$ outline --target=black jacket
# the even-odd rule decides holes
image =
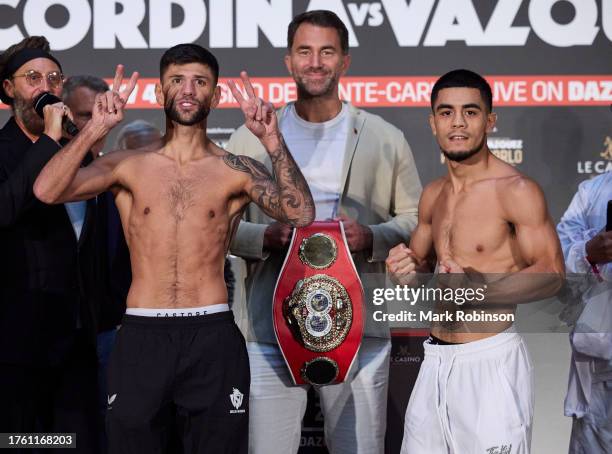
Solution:
[[[0,249],[2,256],[0,263],[0,363],[25,364],[52,364],[61,362],[75,337],[78,328],[87,334],[91,344],[95,347],[96,319],[96,284],[99,272],[96,260],[95,231],[96,201],[89,200],[80,238],[78,242],[64,204],[49,206],[38,201],[33,194],[33,183],[41,170],[61,146],[44,134],[34,145],[11,118],[0,131]]]
[[[104,280],[104,285],[107,290],[104,300],[100,299],[100,305],[98,319],[98,331],[104,331],[112,329],[119,325],[126,308],[126,301],[132,279],[130,257],[129,252],[123,231],[118,211],[115,204],[113,194],[109,190],[97,196],[97,215],[97,233],[98,248],[101,252],[97,256],[101,268],[100,275]]]

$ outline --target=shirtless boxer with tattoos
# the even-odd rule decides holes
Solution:
[[[419,220],[408,247],[401,244],[390,251],[386,264],[393,281],[412,286],[419,273],[432,273],[437,264],[438,273],[449,273],[465,287],[473,288],[487,284],[484,301],[460,307],[452,303],[436,305],[438,314],[444,309],[452,317],[459,310],[494,314],[513,313],[517,303],[532,301],[553,295],[560,287],[564,272],[563,257],[542,191],[537,184],[494,156],[487,147],[487,135],[495,126],[496,114],[492,112],[492,89],[481,76],[466,70],[455,70],[441,77],[434,86],[431,99],[430,126],[447,161],[448,174],[430,183],[424,190],[419,203]],[[406,414],[402,453],[484,453],[529,453],[533,412],[533,373],[528,353],[522,337],[513,330],[511,321],[475,324],[449,320],[432,324],[431,337],[425,343],[425,356]]]
[[[246,91],[246,99],[231,82],[230,87],[245,115],[247,127],[257,136],[272,158],[274,176],[254,159],[229,154],[206,137],[207,115],[219,103],[218,64],[213,54],[195,44],[180,44],[166,51],[160,62],[160,80],[155,93],[167,116],[164,145],[156,151],[116,151],[96,160],[88,167],[78,168],[85,153],[121,121],[127,97],[135,86],[137,74],[133,75],[125,90],[117,91],[122,81],[122,66],[117,69],[112,91],[97,96],[93,117],[78,135],[49,161],[35,183],[35,194],[46,204],[87,199],[109,189],[113,191],[130,251],[133,278],[127,301],[127,309],[109,367],[107,428],[111,453],[160,453],[166,451],[172,427],[178,427],[185,453],[247,453],[249,366],[243,337],[238,330],[229,311],[223,273],[224,260],[234,228],[248,202],[254,202],[271,217],[295,227],[307,226],[314,218],[314,207],[309,188],[280,136],[272,106],[256,98],[246,72],[241,75]],[[53,106],[61,127],[62,106]]]

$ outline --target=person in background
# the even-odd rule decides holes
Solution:
[[[286,66],[297,85],[298,99],[277,111],[280,129],[312,191],[316,206],[316,220],[335,218],[343,221],[349,249],[361,278],[384,275],[384,261],[390,248],[408,239],[417,222],[417,206],[421,185],[410,147],[401,131],[378,116],[356,108],[339,97],[339,81],[350,65],[347,28],[332,11],[317,10],[296,16],[288,27]],[[231,247],[232,253],[247,260],[249,269],[247,279],[247,309],[249,320],[246,336],[251,366],[251,385],[249,447],[252,454],[296,453],[299,446],[302,420],[306,407],[308,386],[294,386],[275,337],[272,322],[272,302],[274,289],[293,231],[287,223],[275,222],[252,204],[246,211],[246,221],[240,224]],[[384,448],[389,362],[391,347],[389,328],[386,324],[372,322],[373,305],[366,300],[364,337],[350,375],[345,382],[316,388],[321,401],[327,447],[334,454],[383,454]],[[264,162],[270,169],[270,162],[255,136],[244,125],[231,136],[228,147],[232,153],[249,156]]]
[[[568,388],[565,403],[565,415],[573,418],[569,454],[602,454],[612,452],[612,304],[612,231],[605,231],[608,200],[612,200],[612,172],[608,172],[582,183],[557,227],[568,272],[575,274],[579,281],[581,301],[584,305],[583,311],[570,336],[572,351]]]
[[[161,147],[163,138],[162,134],[158,128],[152,124],[144,120],[139,119],[128,123],[119,130],[114,150],[137,149],[153,150]]]
[[[100,448],[102,452],[106,452],[106,443],[104,422],[107,405],[107,366],[114,341],[117,327],[125,310],[125,300],[131,279],[129,256],[112,196],[109,192],[96,196],[96,268],[98,277],[99,289],[96,293],[97,321],[98,330],[97,339],[98,379],[98,399]],[[96,95],[110,90],[108,84],[101,78],[90,75],[74,75],[66,80],[62,93],[62,99],[71,111],[75,125],[80,131],[91,118]],[[94,160],[103,154],[106,137],[90,148],[91,159]]]
[[[107,405],[106,394],[106,369],[117,323],[109,320],[117,306],[116,300],[112,297],[108,262],[105,260],[107,256],[107,239],[108,231],[105,208],[100,197],[96,197],[95,201],[96,219],[95,233],[96,237],[96,262],[95,267],[97,276],[98,290],[92,297],[96,299],[95,304],[97,311],[97,335],[96,346],[98,365],[98,397],[100,450],[105,453],[104,419]],[[70,110],[75,125],[80,131],[91,118],[96,94],[107,92],[109,85],[101,78],[90,75],[73,75],[65,81],[62,93],[62,100]],[[94,145],[90,150],[91,161],[97,159],[102,153],[105,143],[105,138]]]
[[[66,80],[62,92],[62,99],[65,105],[67,105],[72,114],[73,122],[80,131],[91,118],[95,96],[108,90],[109,86],[104,80],[98,77],[90,75],[74,75]],[[105,139],[91,148],[92,159],[98,157],[104,147]]]
[[[60,98],[64,79],[61,63],[51,54],[48,40],[41,36],[31,36],[8,48],[0,57],[0,100],[11,108],[12,116],[0,131],[0,248],[2,255],[0,266],[0,387],[3,391],[0,397],[0,433],[19,433],[61,432],[76,433],[76,449],[65,450],[72,453],[97,453],[96,368],[96,309],[92,296],[96,292],[95,255],[95,201],[90,199],[73,204],[46,205],[38,201],[33,193],[33,184],[41,169],[66,142],[61,128],[54,128],[54,117],[47,115],[54,106],[46,106],[44,121],[33,109],[34,100],[46,91]],[[83,162],[91,161],[91,156],[86,156]]]

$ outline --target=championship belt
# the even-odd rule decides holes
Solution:
[[[307,227],[294,229],[290,247],[276,285],[273,302],[273,319],[276,338],[295,384],[324,385],[343,382],[351,367],[359,349],[363,333],[363,289],[347,245],[342,223],[338,221],[316,222]]]

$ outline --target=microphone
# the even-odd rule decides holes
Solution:
[[[63,101],[55,95],[45,92],[38,96],[34,101],[34,109],[38,115],[42,118],[44,118],[43,110],[45,106],[57,103]],[[75,136],[77,135],[79,131],[75,124],[65,115],[62,122],[65,129],[70,135]]]

